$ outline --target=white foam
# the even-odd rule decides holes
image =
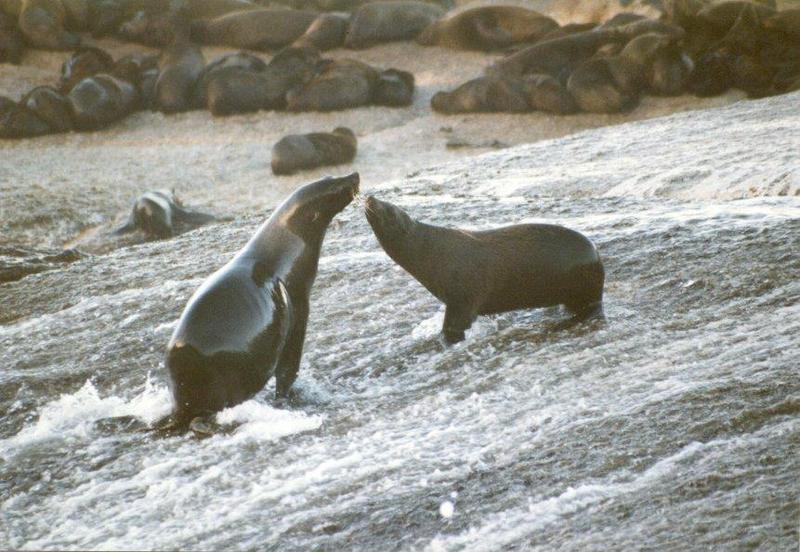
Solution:
[[[254,400],[250,400],[231,408],[225,409],[217,415],[217,422],[221,424],[241,424],[231,437],[219,436],[219,439],[238,443],[245,441],[272,441],[290,435],[318,429],[323,424],[324,416],[310,415],[305,413],[278,409]]]

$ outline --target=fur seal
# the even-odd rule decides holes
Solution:
[[[434,111],[447,114],[478,112],[525,112],[530,110],[521,78],[502,75],[489,75],[468,81],[450,92],[438,92],[431,98],[431,106]]]
[[[359,175],[355,173],[339,178],[329,177],[301,187],[280,205],[234,258],[207,279],[190,298],[168,343],[165,362],[174,403],[171,425],[175,427],[194,425],[193,419],[209,415],[252,398],[275,375],[277,396],[285,398],[296,378],[301,359],[309,310],[309,296],[317,271],[320,250],[327,229],[333,217],[350,204],[358,191]]]
[[[155,85],[155,102],[158,109],[165,113],[173,113],[186,111],[192,108],[192,94],[196,82],[205,66],[205,60],[201,49],[197,46],[178,37],[174,44],[163,51],[159,59],[159,75]]]
[[[451,92],[439,92],[432,97],[431,104],[434,111],[447,114],[475,112],[524,112],[535,110],[557,114],[573,114],[577,109],[573,99],[565,87],[553,76],[541,74],[532,74],[521,77],[493,74],[474,79],[463,84]]]
[[[34,137],[44,135],[50,132],[50,128],[48,124],[42,120],[34,113],[23,105],[21,105],[6,97],[0,96],[0,138],[9,138],[14,139]]]
[[[59,88],[63,93],[68,94],[74,85],[86,78],[99,73],[108,73],[114,65],[114,61],[111,55],[104,50],[94,47],[89,47],[83,46],[76,51],[62,64],[59,84]]]
[[[138,90],[130,83],[107,74],[99,74],[83,80],[73,87],[68,96],[71,106],[75,128],[84,131],[101,129],[125,117],[133,112],[139,99]]]
[[[800,8],[794,8],[790,9],[782,10],[771,16],[766,18],[763,22],[763,27],[770,31],[777,31],[785,34],[789,39],[800,42]]]
[[[533,74],[547,74],[558,78],[563,74],[569,74],[579,65],[591,57],[602,45],[624,41],[622,35],[614,29],[581,32],[535,44],[502,59],[487,68],[486,73],[491,74],[495,73],[510,76],[521,76],[526,73]]]
[[[752,9],[759,18],[764,19],[768,18],[776,13],[775,9],[766,5],[745,0],[731,0],[705,6],[697,12],[696,18],[701,22],[721,33],[726,33],[734,26],[743,9]]]
[[[49,86],[40,86],[31,90],[20,100],[20,104],[24,106],[39,117],[43,121],[47,124],[51,132],[59,133],[71,131],[73,127],[71,107],[68,99],[57,90]]]
[[[446,306],[443,333],[448,344],[463,341],[465,330],[469,329],[477,316],[515,310],[564,305],[579,320],[602,314],[604,268],[594,244],[585,236],[573,230],[550,224],[523,224],[482,231],[470,231],[440,227],[416,221],[398,207],[370,196],[365,205],[366,217],[381,246],[392,259],[409,273]]]
[[[368,65],[352,59],[324,60],[319,72],[303,87],[287,91],[286,98],[288,111],[330,111],[368,105],[372,98],[373,91],[378,80],[378,73],[375,69]]]
[[[0,63],[10,63],[16,65],[20,63],[24,51],[23,36],[18,28],[15,20],[10,16],[0,12]]]
[[[277,175],[286,175],[295,173],[299,170],[310,169],[323,166],[343,164],[351,162],[356,155],[357,141],[354,132],[348,128],[338,127],[329,133],[314,133],[289,135],[282,138],[273,146],[271,165],[273,173]]]
[[[292,45],[295,47],[312,47],[320,51],[325,51],[339,47],[343,45],[350,22],[349,16],[327,13],[322,13],[312,22],[303,35],[298,38]]]
[[[211,81],[218,72],[233,67],[248,71],[261,72],[268,66],[265,62],[259,58],[251,54],[244,52],[238,52],[231,54],[227,54],[215,60],[206,66],[199,75],[194,88],[193,97],[193,104],[195,108],[205,108],[208,102],[207,97],[208,86]]]
[[[410,105],[413,101],[413,97],[415,86],[415,80],[413,74],[408,72],[395,69],[388,69],[380,72],[373,92],[372,103],[376,105],[395,107]]]
[[[444,10],[437,6],[420,1],[388,0],[389,1],[373,2],[362,5],[354,14],[345,39],[345,46],[354,49],[366,48],[378,43],[413,39],[426,27],[444,15]]]
[[[262,69],[258,69],[258,64],[254,62],[249,66],[243,61],[214,70],[209,77],[206,87],[206,102],[209,109],[215,116],[219,116],[256,111],[262,109],[283,109],[286,105],[288,91],[300,86],[312,78],[319,62],[319,55],[316,50],[308,48],[284,48]]]
[[[186,209],[176,197],[173,192],[161,190],[146,191],[134,201],[129,218],[123,226],[115,230],[112,234],[119,235],[129,233],[137,230],[142,231],[148,238],[159,239],[169,238],[177,232],[179,227],[194,227],[203,225],[216,220],[213,215]]]
[[[258,9],[230,13],[214,19],[194,21],[191,26],[191,38],[202,44],[220,45],[243,49],[264,50],[287,46],[302,36],[317,17],[315,12],[299,10],[277,9]]]
[[[23,0],[18,22],[19,27],[27,42],[34,47],[49,50],[70,50],[78,47],[81,41],[79,36],[65,29],[67,13],[61,0]]]
[[[544,36],[561,27],[555,20],[536,11],[516,6],[483,6],[464,11],[449,18],[433,22],[415,37],[418,44],[429,46],[437,46],[456,49],[489,51],[506,48],[516,43],[536,42]]]

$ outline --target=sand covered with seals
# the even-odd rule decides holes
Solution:
[[[610,115],[580,114],[557,118],[544,113],[516,114],[485,114],[445,116],[431,112],[430,99],[437,91],[450,89],[476,75],[501,55],[466,52],[399,42],[357,51],[340,49],[325,54],[336,59],[351,57],[379,67],[393,67],[414,73],[417,85],[413,105],[407,108],[367,107],[331,113],[295,113],[266,111],[217,119],[205,110],[173,115],[141,111],[106,129],[92,133],[55,135],[19,141],[0,140],[0,243],[42,247],[77,246],[92,251],[91,234],[106,232],[125,217],[133,199],[148,189],[172,189],[188,205],[225,217],[264,212],[299,185],[323,175],[359,170],[365,191],[376,184],[399,179],[422,168],[501,148],[564,136],[581,130],[660,116],[680,111],[714,107],[741,100],[745,95],[737,91],[713,98],[697,98],[686,95],[673,98],[644,97],[641,105],[630,113]],[[270,170],[270,149],[286,134],[329,130],[337,126],[351,127],[358,138],[358,154],[352,164],[303,172],[287,177],[275,177]],[[36,85],[56,84],[60,67],[68,53],[27,50],[21,66],[0,65],[0,94],[16,99]],[[614,11],[554,3],[553,15],[561,21],[610,16]],[[86,40],[107,50],[116,58],[129,53],[155,50],[110,39]],[[208,61],[235,50],[211,47],[203,50]],[[517,3],[544,10],[551,2]],[[271,56],[258,53],[266,61]]]

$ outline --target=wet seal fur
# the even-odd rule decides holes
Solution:
[[[359,175],[355,173],[339,178],[328,177],[301,187],[280,205],[234,258],[205,281],[190,298],[167,347],[166,360],[169,384],[174,401],[174,410],[168,419],[157,424],[162,430],[197,425],[194,419],[204,417],[249,399],[261,390],[272,376],[276,375],[276,396],[285,398],[296,378],[301,359],[309,310],[309,295],[316,276],[321,246],[327,229],[333,217],[349,205],[358,191]]]
[[[126,224],[114,231],[115,236],[141,230],[147,237],[159,239],[168,238],[175,234],[178,226],[184,226],[194,227],[206,224],[215,220],[213,215],[186,209],[176,197],[173,192],[160,190],[146,191],[134,201],[129,218]]]
[[[447,343],[460,342],[478,315],[498,313],[513,310],[565,305],[577,321],[601,315],[604,278],[604,268],[594,244],[579,232],[559,226],[547,224],[523,224],[482,231],[471,231],[433,226],[413,220],[407,213],[393,204],[368,197],[365,206],[366,217],[380,244],[389,256],[446,305],[443,333]]]
[[[298,134],[285,136],[273,146],[271,166],[274,174],[279,175],[292,174],[300,170],[315,168],[320,166],[335,165],[351,162],[355,156],[357,148],[357,141],[355,135],[351,129],[344,127],[338,127],[329,133],[320,133]]]

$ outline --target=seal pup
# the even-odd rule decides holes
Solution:
[[[173,192],[161,190],[146,191],[134,201],[129,218],[125,224],[113,232],[114,236],[125,234],[138,230],[144,233],[147,237],[155,239],[163,239],[171,237],[177,232],[179,227],[196,227],[212,222],[217,219],[212,215],[184,208]]]
[[[10,16],[0,11],[0,63],[10,63],[16,65],[20,63],[24,52],[23,37],[17,26],[16,21]]]
[[[336,165],[350,162],[355,158],[357,147],[357,140],[352,130],[345,127],[338,127],[329,133],[314,133],[289,135],[282,138],[272,147],[271,169],[275,175],[285,175],[292,174],[300,170],[315,168],[321,166]]]
[[[264,50],[278,48],[289,45],[303,35],[319,14],[310,11],[286,9],[266,9],[261,9],[233,12],[214,19],[193,21],[191,27],[191,38],[202,44],[227,46],[242,49]]]
[[[379,43],[413,39],[426,27],[444,15],[444,10],[432,4],[416,1],[391,0],[364,4],[354,13],[345,40],[345,46],[352,49],[359,49],[366,48]]]
[[[381,246],[392,259],[409,273],[446,306],[443,333],[447,343],[461,342],[477,316],[515,310],[565,305],[576,321],[602,314],[604,268],[594,244],[582,234],[564,227],[550,224],[523,224],[482,231],[471,231],[434,226],[414,220],[399,207],[371,196],[365,202],[366,217]]]
[[[327,229],[334,216],[349,205],[358,191],[359,175],[355,173],[339,178],[328,177],[301,187],[280,205],[234,258],[207,279],[189,299],[167,347],[165,362],[174,403],[173,413],[158,425],[165,429],[203,426],[203,418],[249,399],[261,390],[272,376],[276,376],[276,396],[285,398],[296,378],[301,359],[309,310],[309,295],[316,276],[321,246]]]
[[[416,39],[416,43],[427,46],[437,46],[455,49],[488,51],[506,48],[514,44],[539,41],[543,36],[561,27],[555,20],[536,11],[521,7],[520,6],[485,6],[469,9],[448,18],[433,22],[419,33]]]

